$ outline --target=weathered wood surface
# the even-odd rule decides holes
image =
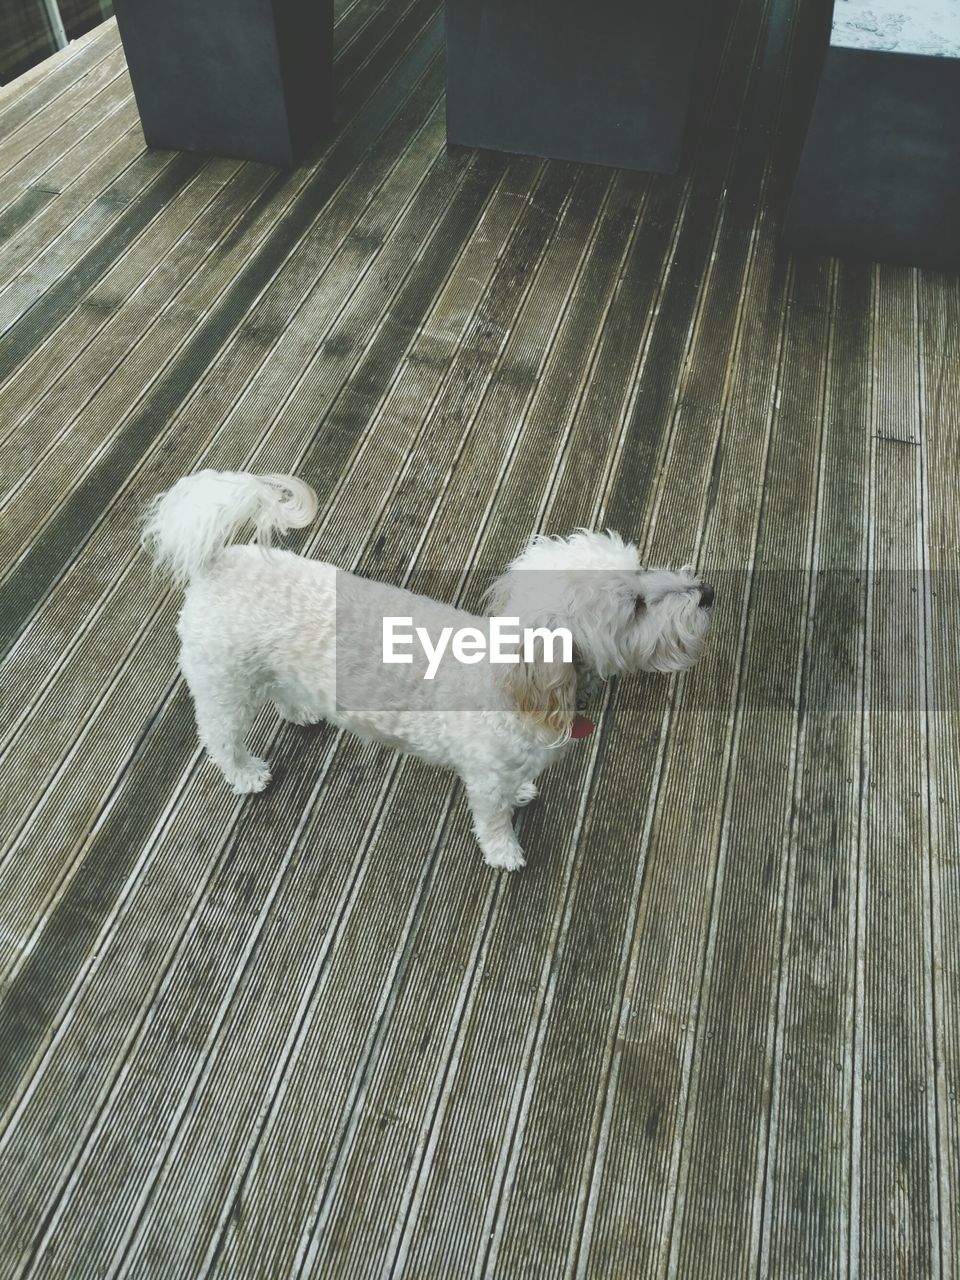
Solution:
[[[817,34],[816,6],[773,0],[716,5],[705,119],[684,175],[657,177],[445,149],[441,20],[435,0],[343,0],[337,16],[338,128],[326,147],[297,171],[144,150],[114,24],[107,24],[0,94],[0,759],[0,1277],[657,1277],[951,1277],[956,1271],[958,1203],[960,674],[956,639],[960,402],[960,290],[952,276],[787,257],[776,244],[793,110]],[[294,545],[363,572],[477,606],[483,586],[533,530],[599,523],[630,533],[653,561],[697,558],[720,591],[715,644],[695,673],[610,688],[598,732],[565,761],[521,820],[529,868],[508,880],[483,868],[452,779],[324,728],[301,731],[264,716],[254,731],[276,774],[263,796],[237,801],[200,754],[176,665],[175,598],[138,552],[138,522],[148,496],[201,465],[298,471],[319,490],[322,516]]]

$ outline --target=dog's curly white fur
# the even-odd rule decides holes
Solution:
[[[489,865],[513,871],[525,863],[512,823],[513,809],[536,798],[536,779],[570,740],[578,708],[591,684],[619,673],[676,671],[691,666],[701,655],[711,621],[713,591],[690,570],[643,569],[636,548],[614,533],[580,531],[565,539],[536,536],[488,591],[489,613],[520,619],[523,626],[569,629],[575,646],[574,662],[546,661],[541,648],[530,662],[472,667],[444,662],[431,682],[416,665],[375,665],[361,648],[384,616],[415,616],[434,634],[444,627],[484,629],[486,621],[455,607],[338,570],[331,564],[268,548],[273,535],[310,524],[318,508],[313,490],[295,477],[205,471],[184,478],[153,502],[144,530],[144,543],[186,591],[178,628],[182,643],[181,668],[193,695],[200,740],[237,794],[262,790],[270,780],[269,766],[249,753],[244,740],[259,710],[270,701],[284,719],[303,725],[323,719],[456,771],[464,782],[479,844]],[[354,666],[368,694],[361,706],[346,706],[337,694]],[[228,544],[249,523],[260,546]],[[469,710],[455,710],[466,687],[469,678]]]

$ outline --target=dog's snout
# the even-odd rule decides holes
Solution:
[[[700,586],[700,606],[704,608],[709,608],[713,606],[715,598],[715,593],[713,588],[709,583],[703,582]]]

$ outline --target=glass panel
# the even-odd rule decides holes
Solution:
[[[85,33],[111,15],[113,11],[111,0],[59,0],[59,7],[67,37],[72,40]]]
[[[45,7],[40,0],[12,0],[12,3],[0,3],[0,81],[5,83],[56,51],[57,43]]]
[[[5,84],[57,50],[58,44],[44,0],[0,0],[0,84]],[[59,8],[68,41],[75,39],[113,14],[112,0],[59,0]]]

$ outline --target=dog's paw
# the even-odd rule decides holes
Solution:
[[[318,722],[316,717],[312,716],[300,708],[278,702],[274,704],[277,713],[281,719],[298,727],[307,727]]]
[[[522,785],[517,791],[516,802],[517,806],[523,806],[537,799],[539,795],[539,791],[534,783],[529,782]]]
[[[519,846],[506,846],[501,849],[484,851],[484,862],[490,867],[497,870],[514,871],[521,869],[526,865],[522,851]]]
[[[240,795],[260,792],[267,786],[271,779],[271,774],[269,766],[265,761],[253,758],[249,764],[232,772],[228,779],[234,793]]]

